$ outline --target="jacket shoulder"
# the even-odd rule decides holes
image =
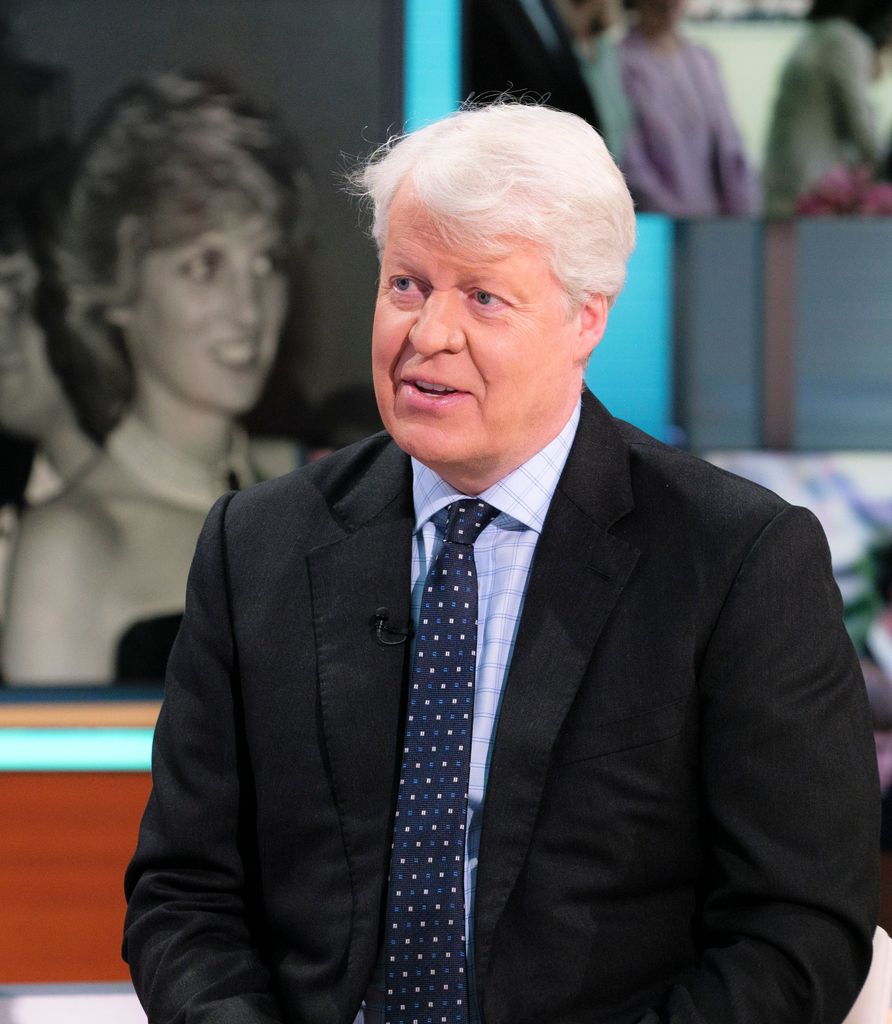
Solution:
[[[287,529],[294,536],[302,536],[321,544],[330,536],[340,535],[367,514],[370,518],[408,482],[411,498],[411,473],[408,460],[385,432],[381,432],[305,466],[237,493],[227,508],[227,530],[248,530],[254,534]]]
[[[746,521],[765,524],[789,506],[786,501],[768,488],[715,465],[693,454],[659,441],[630,424],[616,420],[617,427],[628,445],[632,481],[637,504],[658,498],[663,506],[671,511],[673,505],[686,510],[701,527],[712,529],[741,524]]]

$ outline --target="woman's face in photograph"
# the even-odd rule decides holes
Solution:
[[[129,308],[117,311],[112,317],[123,329],[136,376],[137,392],[149,377],[192,405],[237,415],[247,411],[256,403],[276,353],[279,336],[286,311],[286,279],[281,267],[283,242],[279,228],[264,216],[233,216],[186,242],[148,251],[136,273],[136,299]]]

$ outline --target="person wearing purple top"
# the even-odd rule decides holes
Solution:
[[[621,44],[623,83],[634,112],[635,128],[627,140],[622,167],[638,210],[675,216],[746,215],[757,212],[757,183],[726,100],[716,60],[708,51],[683,38],[677,29],[683,9],[683,0],[640,0],[637,23]]]

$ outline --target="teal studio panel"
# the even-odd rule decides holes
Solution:
[[[462,46],[461,41],[461,0],[406,0],[404,10],[404,69],[403,96],[405,131],[413,130],[444,116],[457,109],[460,103]]]
[[[588,386],[613,414],[664,440],[671,440],[672,380],[672,340],[673,224],[670,218],[651,214],[637,216],[638,242],[629,264],[627,283],[610,314],[606,334],[592,355],[585,377]]]
[[[148,728],[0,728],[0,772],[48,771],[149,771],[153,730]]]

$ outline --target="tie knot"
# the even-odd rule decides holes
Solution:
[[[473,545],[482,531],[498,514],[498,509],[476,498],[464,498],[451,503],[445,510],[448,517],[445,530],[447,541],[466,545]]]

